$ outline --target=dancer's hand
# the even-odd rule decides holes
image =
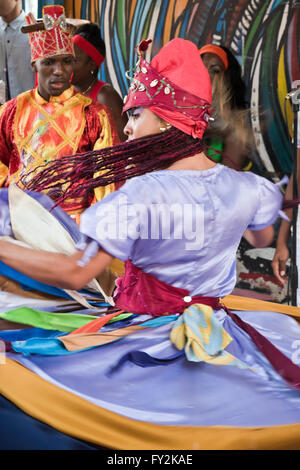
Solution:
[[[274,275],[282,285],[283,286],[287,283],[286,266],[286,264],[289,258],[290,257],[288,248],[286,244],[285,243],[281,243],[281,244],[277,246],[275,252],[274,257],[272,263],[271,263]]]

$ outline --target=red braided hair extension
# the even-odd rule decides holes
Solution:
[[[174,162],[183,158],[192,156],[202,152],[205,146],[202,139],[195,139],[176,128],[172,127],[164,132],[121,143],[115,146],[89,152],[62,157],[58,160],[36,168],[20,180],[25,189],[36,191],[50,191],[51,197],[57,191],[56,204],[60,204],[65,198],[84,197],[95,188],[123,181],[153,171],[166,168]],[[105,172],[100,176],[95,177],[96,172]]]

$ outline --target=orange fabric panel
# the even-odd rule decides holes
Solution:
[[[166,449],[174,450],[300,450],[300,424],[250,428],[211,426],[207,427],[159,425],[130,419],[99,407],[85,400],[46,381],[16,362],[6,358],[5,364],[0,364],[0,392],[25,412],[60,431],[80,439],[109,448],[119,449],[142,450]]]
[[[242,310],[268,311],[286,314],[300,320],[300,308],[283,304],[255,299],[232,295],[228,295],[222,300],[226,307],[232,310]]]

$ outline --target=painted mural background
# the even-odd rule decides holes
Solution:
[[[268,123],[261,132],[261,122],[253,122],[256,136],[258,154],[264,169],[270,173],[275,172],[289,173],[291,169],[290,135],[293,115],[289,101],[285,104],[285,96],[292,87],[293,82],[300,79],[300,65],[299,48],[300,28],[299,24],[300,10],[300,1],[273,0],[267,1],[257,0],[126,0],[64,0],[67,16],[90,19],[100,25],[107,49],[106,63],[101,72],[101,78],[110,82],[124,96],[128,87],[125,71],[134,67],[136,60],[134,48],[142,38],[153,37],[153,47],[146,58],[150,59],[166,42],[175,37],[181,37],[191,40],[199,47],[209,42],[226,45],[234,52],[242,65],[249,94],[248,98],[252,106],[266,110]]]
[[[70,17],[88,19],[100,25],[107,50],[106,62],[101,69],[101,79],[110,82],[123,97],[126,93],[128,82],[124,71],[133,68],[136,62],[135,46],[143,39],[150,37],[153,39],[153,48],[145,54],[148,61],[166,42],[175,37],[181,37],[190,40],[200,47],[205,44],[211,42],[229,47],[238,59],[241,65],[248,92],[248,100],[254,110],[263,110],[263,118],[252,117],[252,123],[256,144],[252,155],[264,176],[277,181],[285,174],[290,174],[292,166],[292,146],[291,142],[293,115],[291,104],[285,97],[292,88],[295,81],[300,79],[300,54],[299,50],[300,26],[300,0],[283,1],[279,0],[141,0],[64,0],[66,14]],[[273,257],[274,247],[254,251],[245,241],[239,254],[238,265],[238,287],[249,288],[282,302],[286,302],[287,290],[281,289],[273,277],[270,262]],[[52,4],[47,0],[38,4]]]

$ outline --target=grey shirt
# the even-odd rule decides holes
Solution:
[[[0,16],[0,79],[7,83],[6,76],[6,61],[7,59],[8,80],[9,84],[10,98],[14,98],[19,94],[27,90],[35,88],[35,78],[34,73],[31,68],[31,53],[29,43],[29,35],[21,32],[21,28],[25,23],[25,14],[23,10],[18,17],[9,24],[7,24]]]

